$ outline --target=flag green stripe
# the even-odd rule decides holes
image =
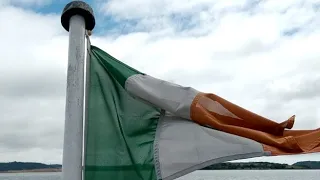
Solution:
[[[128,179],[133,180],[156,180],[154,161],[154,152],[153,147],[157,125],[160,115],[160,110],[141,101],[133,97],[125,90],[124,86],[126,79],[130,76],[139,72],[131,68],[116,60],[108,54],[93,46],[90,55],[90,65],[88,103],[87,107],[88,111],[88,116],[86,130],[86,141],[85,168],[84,172],[85,180],[99,180],[103,179],[122,180]]]
[[[114,166],[85,166],[86,171],[118,171],[135,170],[137,168],[139,168],[141,170],[154,170],[154,165],[142,164],[140,165],[131,166],[133,165]]]
[[[93,57],[101,63],[101,67],[102,66],[112,74],[115,78],[121,85],[123,88],[125,85],[125,83],[128,78],[129,77],[135,74],[144,74],[137,70],[123,63],[112,56],[106,52],[105,52],[99,48],[94,46],[91,46],[91,57]]]

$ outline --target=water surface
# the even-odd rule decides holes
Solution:
[[[320,170],[216,170],[214,171],[197,171],[182,177],[181,177],[176,180],[320,180]],[[61,180],[61,173],[52,172],[54,173],[16,173],[0,174],[0,180]]]

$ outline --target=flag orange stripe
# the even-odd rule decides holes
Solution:
[[[287,130],[293,127],[295,115],[281,123],[277,123],[271,120],[258,115],[236,105],[218,96],[213,94],[199,93],[194,100],[191,106],[191,119],[199,124],[208,126],[225,132],[237,135],[251,139],[263,144],[265,151],[270,151],[272,155],[289,154],[305,153],[320,152],[320,129],[312,130]],[[217,111],[215,113],[212,107],[216,107],[217,102],[226,110],[222,114]],[[212,101],[208,104],[208,97]],[[207,101],[204,103],[203,99]]]

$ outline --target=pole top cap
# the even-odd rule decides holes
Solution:
[[[84,18],[85,22],[85,26],[86,30],[88,30],[92,31],[95,26],[95,19],[92,8],[86,3],[82,1],[73,1],[69,3],[68,3],[63,10],[61,17],[61,23],[65,30],[68,31],[69,31],[69,22],[71,17],[75,15],[80,15]]]

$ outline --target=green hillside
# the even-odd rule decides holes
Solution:
[[[303,167],[309,169],[320,169],[320,162],[318,161],[300,161],[302,162],[298,162],[293,164],[294,166]]]
[[[45,164],[41,163],[27,162],[9,162],[7,163],[0,163],[0,172],[7,171],[19,171],[26,170],[43,169],[52,169],[61,168],[61,165],[56,164],[50,165]]]

